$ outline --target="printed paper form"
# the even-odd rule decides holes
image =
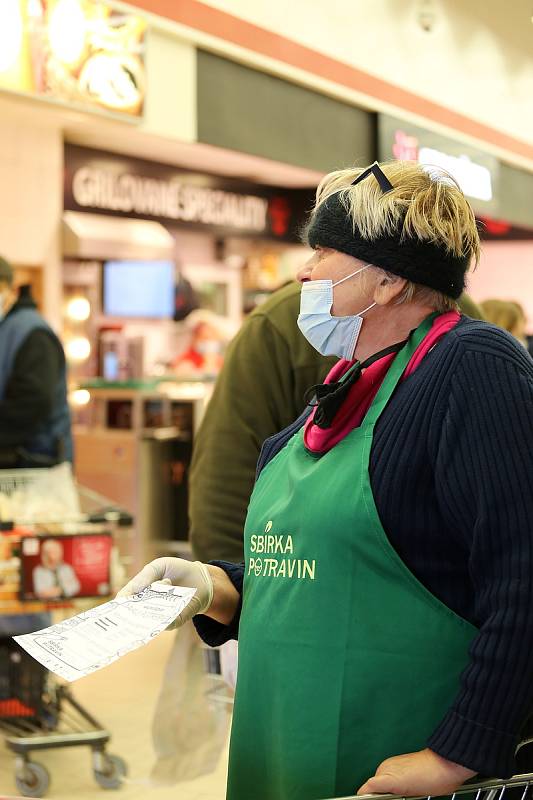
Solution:
[[[29,654],[45,667],[68,681],[74,681],[110,664],[126,654],[144,645],[167,628],[188,604],[197,591],[193,589],[156,583],[133,596],[117,598],[62,622],[36,632],[13,637]]]

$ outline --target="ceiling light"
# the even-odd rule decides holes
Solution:
[[[66,313],[67,317],[72,320],[78,322],[86,321],[90,317],[91,307],[89,302],[85,297],[77,296],[72,298],[67,302]]]
[[[68,361],[73,362],[81,362],[86,360],[89,356],[91,352],[91,346],[89,340],[85,337],[77,337],[72,339],[71,339],[66,343],[65,350]]]
[[[89,391],[85,389],[78,389],[71,392],[70,391],[69,398],[71,405],[76,406],[84,406],[88,404],[91,400],[91,396]]]

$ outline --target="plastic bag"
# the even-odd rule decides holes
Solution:
[[[2,503],[9,506],[2,509],[2,518],[13,520],[18,523],[36,523],[77,521],[82,517],[81,513],[78,494],[72,473],[71,463],[66,462],[57,466],[44,470],[39,470],[28,484],[20,486],[8,496],[2,494]]]
[[[220,647],[220,660],[222,677],[228,686],[233,690],[235,690],[237,678],[238,664],[238,643],[234,640],[230,640]]]
[[[212,701],[213,679],[207,674],[200,640],[192,624],[188,624],[177,632],[164,675],[161,689],[156,706],[152,727],[153,743],[157,758],[151,773],[150,780],[153,785],[171,785],[181,781],[191,780],[214,771],[224,748],[229,728],[229,705]]]

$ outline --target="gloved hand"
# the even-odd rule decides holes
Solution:
[[[214,591],[213,582],[206,565],[197,561],[193,562],[175,557],[162,557],[154,560],[147,565],[118,592],[117,597],[122,597],[135,594],[154,582],[159,581],[174,585],[194,588],[198,591],[174,622],[169,629],[181,627],[195,615],[205,613],[212,604]]]

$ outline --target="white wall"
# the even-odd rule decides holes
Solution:
[[[175,226],[171,231],[176,243],[175,251],[177,262],[181,265],[201,265],[203,266],[216,264],[217,259],[215,248],[215,237],[208,232],[176,228]]]
[[[517,242],[488,242],[484,244],[480,263],[478,268],[470,274],[468,290],[471,295],[478,302],[488,299],[494,299],[513,300],[521,303],[529,317],[528,332],[533,334],[533,241],[519,241]]]
[[[11,262],[31,266],[42,266],[44,274],[44,312],[51,323],[58,329],[60,322],[61,282],[61,269],[59,227],[63,203],[62,190],[63,142],[61,131],[57,127],[40,124],[37,115],[31,120],[21,109],[20,113],[0,96],[0,253]]]
[[[148,82],[144,117],[139,127],[142,132],[187,142],[196,141],[197,129],[196,104],[196,52],[193,46],[161,30],[152,28],[149,32],[147,40],[146,67]]]

